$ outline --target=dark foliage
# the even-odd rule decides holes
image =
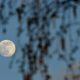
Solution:
[[[68,60],[67,57],[65,54],[66,52],[66,41],[65,37],[68,33],[69,35],[70,43],[72,43],[71,34],[71,30],[70,32],[68,31],[72,29],[70,29],[72,24],[71,25],[70,18],[68,22],[70,24],[65,24],[65,16],[66,11],[70,9],[71,8],[74,18],[75,20],[77,17],[77,8],[79,4],[80,6],[80,0],[51,0],[51,3],[49,3],[45,0],[41,2],[40,0],[34,0],[30,3],[29,4],[24,0],[21,2],[20,6],[16,7],[14,11],[11,10],[14,8],[16,2],[15,1],[14,6],[10,5],[14,2],[10,0],[8,4],[6,3],[9,7],[8,17],[7,15],[6,17],[3,13],[6,8],[4,3],[5,3],[5,0],[0,3],[0,24],[3,25],[7,25],[9,20],[12,16],[17,16],[18,21],[19,25],[19,27],[17,29],[17,38],[20,38],[24,31],[23,28],[22,24],[24,19],[23,17],[27,18],[26,19],[26,29],[25,29],[28,34],[28,35],[25,36],[28,38],[28,43],[26,39],[26,43],[22,48],[21,46],[22,56],[21,61],[17,61],[17,63],[20,63],[19,67],[20,71],[23,75],[23,79],[26,80],[32,80],[32,77],[36,74],[38,70],[42,71],[41,72],[42,76],[43,74],[45,78],[43,79],[48,80],[53,80],[51,75],[49,73],[48,68],[48,64],[45,63],[45,58],[49,59],[49,56],[51,59],[52,56],[56,56],[53,54],[55,53],[51,54],[51,57],[48,55],[50,55],[49,50],[51,47],[53,42],[56,41],[56,38],[61,40],[59,41],[60,45],[59,46],[62,52],[59,51],[58,46],[57,48],[56,55],[58,51],[59,60],[61,59],[67,64],[67,68],[71,71],[73,72],[74,71],[73,66],[73,62],[75,62],[75,58],[73,56],[78,50],[79,49],[78,46],[73,47],[69,47],[71,48],[71,50],[68,56]],[[55,30],[54,25],[56,28],[56,25],[54,24],[58,24],[57,19],[61,19],[61,25],[59,27],[59,31],[56,31],[56,35],[55,35],[56,37],[53,36],[50,35],[52,35],[50,30],[51,20],[53,24],[54,22],[53,28],[53,34],[55,34],[54,32]],[[73,75],[72,78],[72,80],[78,80],[80,79],[80,75]],[[7,28],[3,27],[2,30],[2,31],[5,35],[7,32]],[[76,32],[78,36],[79,38],[80,36],[80,27]],[[25,68],[24,68],[26,64],[30,67],[28,67],[28,73]],[[65,75],[64,80],[71,80],[66,76]],[[60,16],[60,11],[62,8],[62,16]],[[39,68],[39,67],[43,67],[43,70],[41,70]],[[27,16],[31,11],[31,15],[26,17]],[[12,60],[10,66],[10,68],[12,63],[13,65],[13,61]],[[36,47],[36,50],[34,50],[34,47]],[[57,22],[55,23],[54,21],[55,21]],[[54,39],[52,38],[54,37]],[[53,50],[51,51],[53,52]]]

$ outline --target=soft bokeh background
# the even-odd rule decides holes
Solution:
[[[17,29],[19,25],[17,17],[17,13],[16,16],[12,16],[9,20],[8,23],[9,21],[9,23],[5,25],[4,23],[4,25],[0,24],[0,41],[6,39],[12,40],[15,43],[16,47],[16,51],[15,56],[8,58],[6,58],[2,56],[0,56],[0,80],[23,80],[23,75],[19,73],[18,68],[18,64],[16,63],[14,63],[16,60],[16,59],[21,58],[22,54],[20,49],[23,45],[24,46],[25,43],[27,39],[26,32],[25,28],[26,28],[25,20],[25,16],[22,21],[23,23],[22,22],[24,32],[23,33],[19,39],[18,39],[16,35],[17,33]],[[45,58],[45,63],[47,63],[49,68],[49,74],[52,75],[52,80],[64,80],[64,74],[66,73],[67,67],[64,61],[62,60],[58,60],[58,56],[57,53],[52,57],[54,58],[50,59]],[[70,51],[71,46],[74,47],[76,45],[78,45],[79,49],[74,56],[75,60],[76,59],[75,63],[78,64],[80,64],[79,61],[80,63],[80,47],[79,43],[80,45],[80,40],[76,33],[77,30],[80,29],[80,25],[79,24],[77,25],[71,25],[71,27],[68,34],[66,35],[63,36],[65,36],[66,44],[66,51],[65,56],[66,56],[70,55],[68,54]],[[65,14],[66,16],[65,24],[66,22],[66,24],[69,23],[69,19],[70,21],[70,23],[75,23],[80,21],[80,14],[79,16],[80,10],[80,6],[78,6],[77,11],[77,19],[74,19],[73,15],[72,14],[72,9],[68,9]],[[53,22],[50,22],[50,31],[53,37],[54,34],[55,36],[56,31],[59,31],[59,27],[61,23],[61,19],[57,19],[56,22],[56,28],[55,26]],[[57,47],[60,51],[62,49],[58,48],[60,47],[60,44],[58,43],[60,38],[58,36],[55,41],[55,42],[52,43],[53,45],[50,49],[49,51],[51,52],[54,48],[54,51]],[[33,80],[43,80],[40,78],[42,78],[39,71],[38,71],[36,75],[33,78]],[[4,15],[7,16],[8,12],[8,6],[6,5],[7,3],[10,0],[2,0],[7,2],[4,3],[6,6],[6,10],[4,10]],[[21,0],[20,0],[16,2],[16,5],[14,5],[13,12],[15,9],[15,7],[19,6],[21,4]],[[13,58],[14,60],[13,65],[13,67],[11,70],[9,67],[10,62]],[[7,29],[7,33],[5,34],[2,33],[2,27],[6,27]],[[70,40],[70,36],[73,40],[73,43],[70,43],[69,38]],[[64,14],[61,11],[60,15]],[[14,4],[16,0],[13,0]],[[47,1],[48,3],[52,0],[48,1],[50,0]],[[78,69],[75,69],[75,73],[77,70]],[[68,17],[68,16],[70,16],[70,20]],[[71,33],[71,37],[69,34],[69,33]],[[19,41],[20,39],[20,43],[19,45]],[[30,14],[31,13],[27,14],[30,15]],[[54,27],[52,26],[54,25]]]

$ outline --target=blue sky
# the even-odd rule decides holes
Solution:
[[[16,51],[15,55],[16,55],[14,58],[13,68],[11,69],[9,69],[9,64],[12,59],[12,57],[10,58],[6,58],[2,56],[0,56],[0,80],[22,80],[22,76],[18,71],[18,64],[15,63],[16,59],[21,58],[21,54],[22,54],[20,50],[20,46],[18,42],[18,38],[16,37],[17,29],[19,25],[18,23],[17,16],[12,16],[14,17],[11,17],[8,24],[6,25],[1,25],[0,23],[0,41],[6,39],[12,40],[16,45],[17,50]],[[52,79],[57,80],[64,80],[63,77],[63,76],[66,72],[67,67],[66,66],[65,62],[61,60],[59,61],[58,62],[58,57],[57,53],[52,57],[54,58],[50,59],[45,58],[45,63],[47,63],[49,67],[49,72],[52,76]],[[69,34],[65,35],[64,34],[66,41],[66,50],[65,54],[66,56],[70,55],[67,53],[70,53],[70,48],[71,44],[73,48],[75,46],[78,45],[80,49],[80,47],[79,42],[80,40],[76,33],[76,31],[80,26],[80,25],[75,25],[77,26],[73,25],[75,26],[72,25],[71,27],[71,31],[69,31],[69,33],[71,32],[71,36],[73,40],[73,41],[72,45],[69,41]],[[61,19],[57,19],[56,21],[57,21],[56,27],[55,28],[55,23],[51,23],[50,30],[53,37],[55,35],[57,30],[59,31],[59,27],[61,23]],[[70,17],[71,22],[76,23],[74,22],[80,21],[80,17],[79,15],[80,11],[80,7],[78,7],[78,18],[76,19],[73,18],[71,8],[70,11],[68,10],[65,15],[66,15],[66,21],[65,19],[66,23],[65,21],[66,25],[68,21],[69,23],[67,16],[68,18],[68,13],[70,13],[70,15],[71,19]],[[26,41],[24,41],[28,38],[26,37],[25,39],[26,33],[25,29],[26,25],[25,22],[25,18],[24,16],[23,22],[22,26],[23,25],[24,32],[21,36],[20,38],[21,46],[25,46],[24,45]],[[58,47],[60,46],[59,42],[60,38],[58,37],[55,38],[57,39],[53,42],[51,47],[49,51],[52,52],[53,49],[54,51],[57,47],[60,51],[62,50]],[[76,63],[79,64],[80,60],[80,53],[79,55],[80,50],[79,51],[78,50],[74,56],[76,60],[75,64]],[[39,79],[37,80],[43,80],[40,78],[42,78],[39,71],[38,71],[36,75],[33,78],[33,80]],[[3,35],[5,34],[2,34],[2,27],[7,27],[7,34]],[[6,10],[4,12],[5,16],[7,16],[8,8],[6,8]],[[15,4],[18,4],[17,7],[20,3],[20,1]],[[14,9],[12,10],[15,10],[15,6]],[[59,14],[62,15],[62,13]],[[68,57],[67,58],[68,60]]]

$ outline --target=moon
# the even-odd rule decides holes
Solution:
[[[5,57],[11,57],[14,53],[15,55],[16,48],[15,44],[13,44],[15,43],[9,40],[4,40],[0,42],[0,55],[4,56]]]

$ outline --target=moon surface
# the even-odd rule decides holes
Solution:
[[[5,57],[10,57],[14,54],[15,54],[16,49],[15,45],[12,41],[8,40],[4,40],[0,42],[0,55],[1,55]]]

